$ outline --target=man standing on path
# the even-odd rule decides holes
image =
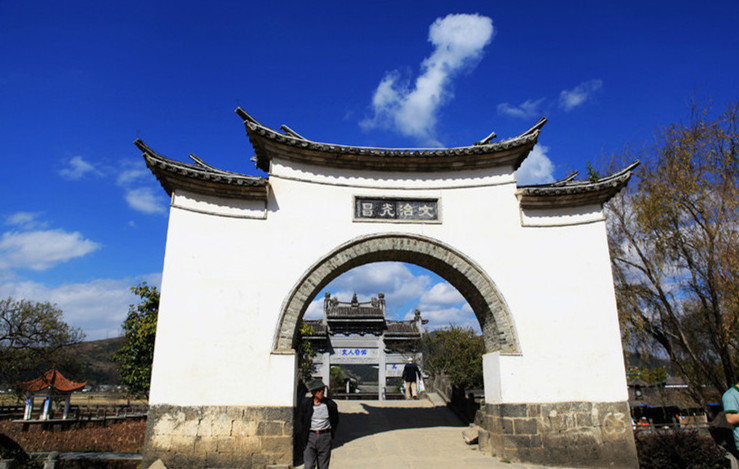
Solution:
[[[408,363],[404,367],[402,375],[402,379],[405,385],[405,393],[406,399],[417,399],[417,381],[421,376],[418,366],[414,363],[412,358],[408,358]]]
[[[304,448],[304,469],[314,469],[317,463],[317,469],[328,469],[331,455],[331,443],[339,423],[339,416],[336,403],[324,395],[326,387],[321,379],[312,379],[307,385],[308,389],[312,394],[301,403],[300,412],[301,435]]]

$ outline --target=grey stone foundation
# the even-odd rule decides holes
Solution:
[[[143,455],[142,467],[147,468],[160,457],[168,469],[239,468],[265,468],[269,466],[288,467],[293,463],[293,407],[254,407],[208,406],[186,407],[163,405],[156,405],[149,408]]]
[[[638,463],[628,403],[566,402],[564,403],[520,404],[485,404],[483,411],[483,429],[480,434],[480,449],[494,456],[522,462],[556,466],[579,467],[638,468]]]

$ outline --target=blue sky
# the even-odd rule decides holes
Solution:
[[[84,329],[90,339],[117,336],[132,298],[127,288],[141,281],[159,283],[166,237],[168,199],[132,143],[137,137],[168,157],[184,161],[191,152],[215,167],[262,176],[249,159],[254,153],[233,108],[240,106],[274,129],[284,123],[309,139],[358,145],[412,147],[469,145],[495,131],[502,138],[518,135],[543,116],[549,117],[537,147],[518,176],[522,182],[547,182],[625,148],[649,144],[657,126],[687,117],[687,104],[693,96],[720,104],[737,99],[739,3],[734,1],[504,2],[360,2],[105,2],[0,1],[0,138],[3,153],[0,179],[0,296],[57,302],[69,323]],[[380,263],[352,273],[328,288],[333,292],[351,292],[352,283],[366,285],[359,298],[386,291],[394,317],[402,317],[418,306],[437,324],[474,322],[466,306],[438,277],[412,266]]]

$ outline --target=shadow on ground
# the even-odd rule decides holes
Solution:
[[[459,427],[467,426],[445,407],[399,407],[377,406],[366,403],[358,403],[350,406],[341,405],[340,412],[340,424],[333,445],[334,449],[348,442],[368,436],[384,432],[407,429],[418,429],[444,426]]]

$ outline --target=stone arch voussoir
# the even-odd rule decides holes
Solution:
[[[487,353],[497,351],[509,354],[520,354],[519,344],[510,311],[495,284],[479,265],[460,252],[436,239],[414,234],[398,233],[384,233],[359,237],[340,246],[327,254],[306,271],[290,292],[283,304],[273,346],[276,353],[292,352],[297,325],[307,308],[309,300],[334,278],[355,267],[372,262],[387,261],[409,262],[433,271],[449,281],[468,301],[480,323]]]

